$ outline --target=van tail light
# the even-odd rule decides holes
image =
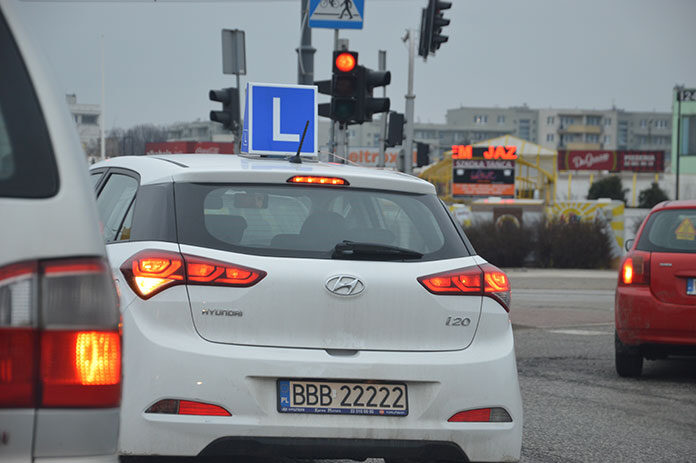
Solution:
[[[16,264],[0,268],[0,408],[75,407],[113,407],[119,405],[121,390],[121,341],[118,329],[119,318],[116,294],[110,270],[101,258],[75,258]]]
[[[512,422],[512,418],[505,409],[498,407],[493,408],[486,408],[463,411],[456,413],[447,420],[449,422]]]
[[[166,414],[191,415],[208,416],[231,416],[231,413],[224,408],[219,406],[207,403],[183,400],[171,399],[163,399],[150,406],[145,413]]]
[[[496,300],[509,312],[511,299],[511,288],[509,279],[505,273],[493,265],[487,263],[485,264],[419,277],[418,281],[430,292],[437,295],[478,295],[490,297]]]
[[[131,288],[143,299],[148,299],[158,293],[172,286],[180,284],[243,287],[253,286],[266,276],[266,272],[246,267],[191,255],[183,255],[176,252],[152,250],[143,250],[131,257],[121,266],[121,270]]]
[[[622,285],[646,285],[650,283],[650,253],[643,251],[631,251],[625,258],[621,267],[620,272],[619,283]]]

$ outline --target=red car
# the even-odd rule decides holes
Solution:
[[[660,359],[672,355],[696,356],[696,200],[662,202],[653,208],[639,229],[635,240],[629,240],[626,244],[628,252],[621,263],[615,299],[615,361],[617,373],[624,377],[638,377],[642,374],[643,359]]]

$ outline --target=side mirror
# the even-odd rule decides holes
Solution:
[[[630,251],[635,240],[633,239],[629,239],[625,241],[625,245],[624,246],[626,251]]]

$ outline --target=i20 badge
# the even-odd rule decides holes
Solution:
[[[358,295],[364,291],[365,287],[364,283],[358,278],[354,276],[345,274],[331,276],[325,283],[326,289],[332,293],[339,296],[354,296]]]

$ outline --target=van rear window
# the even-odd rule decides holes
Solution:
[[[2,85],[0,85],[0,197],[33,198],[44,198],[54,196],[58,190],[58,175],[52,148],[38,100],[28,73],[5,19],[0,12],[0,68],[2,72]]]
[[[416,252],[424,256],[418,260],[433,260],[466,256],[471,255],[444,208],[434,195],[411,194],[337,187],[287,185],[232,185],[183,183],[175,185],[176,211],[180,243],[250,254],[314,258],[330,258],[336,245],[344,241],[392,246]]]

